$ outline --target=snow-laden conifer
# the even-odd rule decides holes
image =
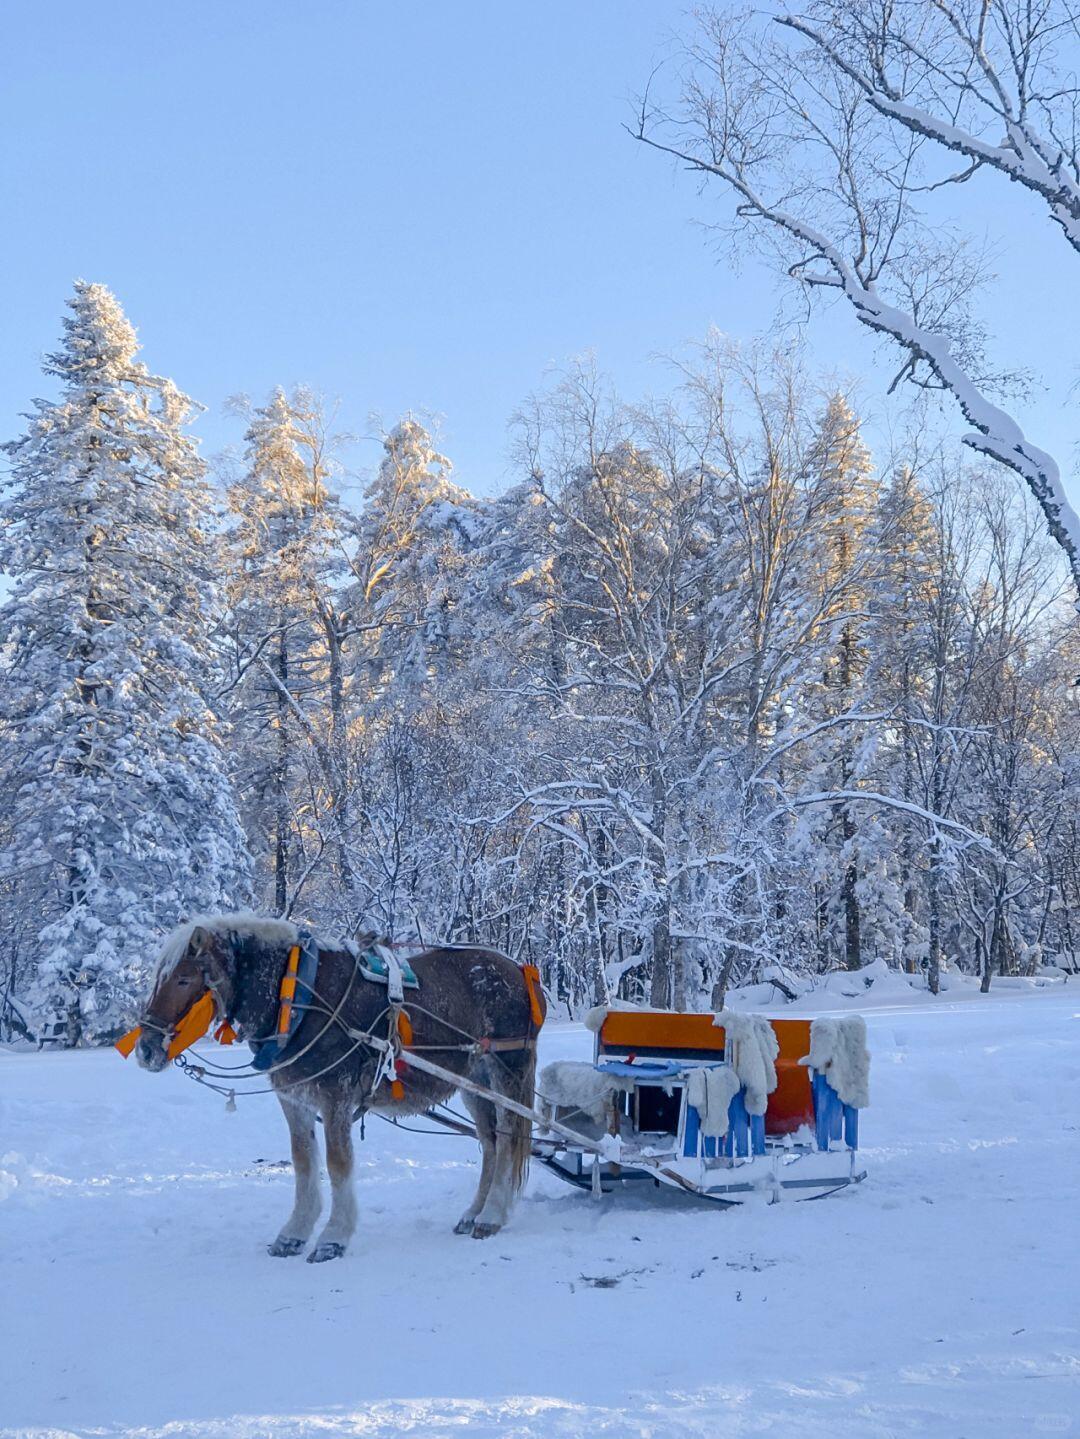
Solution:
[[[37,979],[30,992],[40,1024],[61,1023],[68,1042],[105,1037],[129,1016],[163,932],[186,914],[243,900],[248,862],[209,701],[214,667],[210,643],[215,579],[204,468],[184,427],[193,406],[171,381],[151,374],[138,360],[136,335],[114,296],[103,285],[77,283],[60,349],[46,359],[45,372],[60,382],[59,399],[37,401],[25,435],[6,446],[12,469],[0,515],[0,564],[11,577],[11,592],[0,613],[0,782],[9,809],[0,865],[7,902],[24,919],[32,913],[31,964]]]

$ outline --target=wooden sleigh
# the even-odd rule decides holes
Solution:
[[[810,1069],[811,1019],[768,1020],[778,1042],[775,1088],[769,1093],[764,1114],[749,1112],[745,1087],[732,1074],[725,1135],[705,1136],[700,1113],[690,1098],[693,1070],[733,1064],[732,1043],[712,1015],[610,1010],[597,1030],[593,1069],[616,1085],[602,1119],[569,1104],[550,1103],[534,1134],[533,1155],[565,1181],[600,1194],[646,1182],[675,1186],[716,1202],[733,1205],[760,1194],[770,1201],[819,1198],[865,1179],[858,1155],[858,1109],[842,1101],[825,1074]]]

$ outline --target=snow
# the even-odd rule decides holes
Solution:
[[[792,975],[781,971],[777,978],[798,997],[789,1004],[783,990],[770,981],[737,987],[728,992],[732,1006],[740,1010],[762,1008],[774,1013],[815,1016],[826,1010],[858,1009],[910,1004],[926,998],[926,974],[906,974],[877,959],[857,970],[836,970],[821,976]],[[1066,972],[1052,966],[1043,966],[1043,972],[1030,976],[994,976],[993,990],[1030,994],[1062,984]],[[979,977],[943,969],[940,978],[940,990],[953,998],[983,1002]]]
[[[345,1260],[321,1266],[269,1259],[264,1249],[291,1204],[285,1128],[272,1098],[251,1099],[234,1115],[174,1069],[153,1077],[107,1051],[0,1053],[0,1230],[5,1236],[5,1302],[0,1319],[0,1433],[140,1439],[296,1439],[300,1436],[450,1436],[469,1426],[470,1439],[602,1435],[609,1439],[744,1435],[985,1437],[1067,1432],[1080,1421],[1080,1345],[1074,1200],[1080,1180],[1080,989],[1060,984],[1042,992],[918,1000],[867,1009],[876,1099],[862,1126],[869,1179],[856,1189],[817,1203],[719,1209],[668,1191],[594,1201],[536,1167],[508,1229],[482,1244],[449,1232],[473,1187],[475,1156],[469,1140],[411,1134],[373,1121],[358,1151],[361,1232]],[[545,1030],[542,1059],[588,1059],[593,1037],[578,1024]]]

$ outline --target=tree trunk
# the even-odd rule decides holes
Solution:
[[[670,930],[670,904],[665,890],[660,901],[652,932],[652,958],[650,992],[650,1003],[653,1008],[668,1009],[672,1006],[674,989],[672,967],[672,950]]]
[[[841,830],[843,846],[848,857],[842,885],[842,900],[845,927],[844,950],[845,967],[851,971],[861,968],[861,913],[856,887],[858,879],[858,856],[854,842],[857,831],[850,805],[844,803],[841,814]],[[849,625],[845,625],[842,633],[840,677],[844,705],[849,705],[854,673],[854,635]],[[850,741],[845,738],[842,743],[842,761],[841,766],[842,788],[847,789],[852,786],[854,767],[851,760]]]
[[[330,747],[332,770],[331,802],[335,845],[340,880],[349,905],[348,925],[359,919],[356,875],[350,851],[351,835],[351,780],[349,765],[341,640],[335,617],[327,614],[323,620],[328,652],[328,670],[331,726]]]
[[[286,693],[288,683],[289,667],[286,639],[283,631],[279,637],[276,665],[277,675],[282,688],[275,688],[277,710],[275,742],[276,752],[273,775],[275,827],[274,852],[275,908],[278,915],[284,915],[288,906],[289,846],[291,819],[288,802],[289,740],[288,705]]]
[[[1003,964],[1004,926],[1003,883],[999,880],[994,897],[993,916],[990,942],[984,951],[984,963],[980,989],[982,993],[988,993],[991,987],[992,976],[995,966],[999,967]]]
[[[927,979],[930,992],[936,996],[940,990],[940,965],[941,959],[940,936],[941,925],[940,904],[940,875],[939,871],[940,841],[935,832],[930,844],[929,867],[927,880],[928,894],[928,913],[929,947]]]

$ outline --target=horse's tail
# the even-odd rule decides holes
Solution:
[[[531,1153],[532,1131],[532,1120],[511,1112],[508,1116],[510,1123],[512,1165],[511,1178],[512,1191],[516,1193],[521,1190],[526,1181]],[[520,1103],[532,1109],[535,1104],[535,1084],[537,1057],[537,1048],[535,1036],[525,1052],[525,1062],[520,1072],[520,1089],[516,1097]]]

